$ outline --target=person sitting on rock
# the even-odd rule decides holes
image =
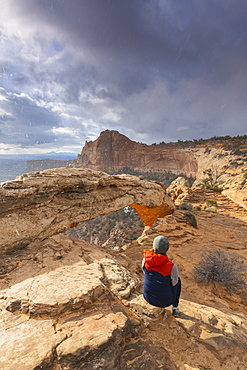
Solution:
[[[142,266],[144,273],[144,290],[143,295],[145,300],[150,304],[154,306],[163,308],[172,305],[172,315],[178,317],[180,312],[178,307],[181,290],[181,281],[179,277],[177,265],[169,260],[166,254],[169,248],[169,242],[167,238],[163,236],[157,236],[153,241],[153,246],[152,250],[144,249],[144,256]]]

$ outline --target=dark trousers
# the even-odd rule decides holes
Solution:
[[[179,303],[179,301],[181,290],[181,280],[179,277],[178,283],[174,286],[172,288],[173,296],[173,300],[172,304],[174,307],[178,307]]]

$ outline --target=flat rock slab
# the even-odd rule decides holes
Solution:
[[[181,316],[177,319],[183,326],[188,333],[212,348],[212,349],[218,352],[223,351],[227,348],[243,347],[247,349],[247,317],[242,314],[226,314],[219,310],[203,305],[181,299],[180,302]]]
[[[59,364],[64,370],[69,369],[75,369],[78,365],[82,369],[86,367],[90,363],[90,369],[94,369],[98,368],[105,369],[114,369],[116,367],[120,352],[120,345],[123,343],[128,325],[128,318],[121,312],[115,313],[110,313],[107,315],[100,314],[89,316],[76,323],[76,327],[73,322],[67,322],[64,326],[72,335],[57,347],[57,359]]]
[[[94,263],[87,265],[83,262],[70,266],[62,267],[48,273],[31,278],[14,285],[8,290],[0,292],[0,298],[5,301],[5,309],[16,314],[20,313],[29,315],[29,317],[44,316],[54,317],[66,311],[71,311],[80,307],[85,308],[89,306],[96,300],[103,295],[108,293],[105,286],[100,279],[103,279],[103,274],[99,263]]]
[[[54,352],[56,347],[61,341],[65,339],[66,335],[62,333],[55,333],[52,321],[50,320],[29,320],[16,326],[1,332],[0,343],[0,369],[9,370],[29,370],[39,368],[50,368],[49,366],[54,362]]]
[[[0,291],[0,299],[6,310],[16,314],[25,314],[32,318],[37,317],[53,317],[74,311],[77,309],[85,309],[92,305],[96,300],[103,300],[107,297],[112,298],[111,293],[121,298],[128,298],[133,290],[136,286],[136,282],[131,276],[129,271],[122,266],[120,266],[113,260],[107,258],[103,258],[95,262],[88,264],[82,261],[72,265],[61,267],[42,275],[27,279],[14,285],[10,288],[4,291]]]

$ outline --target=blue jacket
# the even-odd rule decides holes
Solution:
[[[161,307],[167,307],[171,305],[173,300],[172,284],[171,279],[171,275],[174,264],[170,261],[166,255],[161,255],[149,250],[144,250],[144,264],[143,268],[144,274],[144,299],[150,304],[154,306]]]

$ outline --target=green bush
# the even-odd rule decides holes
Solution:
[[[246,268],[239,256],[235,253],[222,251],[223,250],[215,250],[213,251],[207,251],[202,254],[201,261],[195,266],[194,271],[194,275],[197,280],[206,283],[213,283],[217,282],[225,286],[229,293],[238,293],[246,291],[246,283],[244,279],[245,277]]]
[[[216,206],[217,208],[217,201],[216,200],[208,199],[206,202],[207,207]]]
[[[219,185],[216,180],[216,175],[211,168],[208,169],[202,172],[206,176],[203,180],[203,182],[202,187],[217,192],[219,191]]]

